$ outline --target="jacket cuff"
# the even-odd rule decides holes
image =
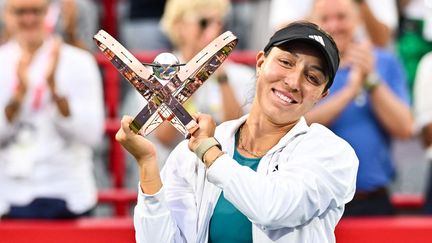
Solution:
[[[212,165],[209,168],[207,172],[207,177],[208,181],[214,184],[220,188],[223,189],[230,181],[233,178],[236,171],[241,165],[239,164],[228,155],[227,154],[223,154],[223,155],[216,159]]]
[[[138,185],[138,194],[137,205],[135,211],[141,216],[159,216],[164,214],[169,213],[168,207],[166,205],[165,196],[163,187],[156,193],[151,195],[143,193],[141,189],[140,182]]]

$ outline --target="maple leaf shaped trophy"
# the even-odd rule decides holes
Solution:
[[[127,50],[115,39],[104,30],[100,30],[93,38],[101,51],[112,63],[116,68],[135,88],[146,100],[147,104],[138,114],[134,119],[130,126],[131,130],[144,136],[148,135],[164,121],[168,121],[187,138],[195,131],[199,128],[197,123],[182,105],[215,71],[226,59],[228,55],[232,52],[238,41],[237,37],[228,30],[211,42],[186,64],[180,64],[176,56],[170,53],[160,53],[151,64],[142,63]],[[152,66],[153,73],[147,68],[144,66]]]

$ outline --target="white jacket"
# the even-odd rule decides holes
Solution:
[[[351,200],[354,194],[358,160],[353,149],[344,141],[322,125],[314,124],[309,127],[303,117],[261,160],[256,172],[248,167],[242,166],[232,159],[235,146],[235,134],[240,125],[246,120],[247,115],[237,120],[226,122],[217,127],[215,135],[226,154],[217,159],[208,170],[193,153],[189,151],[187,141],[183,141],[174,149],[161,172],[163,184],[162,190],[153,195],[145,195],[139,189],[138,203],[135,208],[134,221],[137,242],[208,242],[208,227],[216,203],[222,190],[226,199],[246,215],[253,224],[253,242],[335,242],[334,229],[343,213],[345,204]]]

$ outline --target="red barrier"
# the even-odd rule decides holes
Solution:
[[[125,189],[117,189],[113,188],[115,189],[102,190],[98,192],[98,204],[109,204],[114,206],[114,217],[129,217],[129,209],[136,204],[137,196],[136,191]]]
[[[338,243],[425,243],[432,242],[432,217],[397,217],[387,218],[383,217],[381,218],[344,218],[338,225],[335,232]]]
[[[89,218],[69,221],[19,220],[4,220],[0,221],[0,242],[5,243],[26,243],[30,242],[35,243],[95,243],[135,243],[133,225],[131,218],[119,219],[97,219]]]
[[[102,219],[86,218],[77,220],[65,221],[4,220],[0,221],[0,242],[9,243],[25,243],[29,242],[36,243],[75,243],[79,242],[92,243],[102,243],[119,242],[123,243],[134,242],[134,232],[132,218],[112,219]],[[342,219],[336,228],[335,234],[338,243],[423,243],[432,242],[432,217],[381,217],[379,218],[346,218]]]
[[[420,210],[423,206],[425,201],[423,195],[419,194],[394,194],[391,199],[392,203],[396,209],[400,210],[403,209],[413,209]]]

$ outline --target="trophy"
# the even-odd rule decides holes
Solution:
[[[135,88],[146,100],[147,104],[138,114],[130,125],[131,130],[138,134],[146,136],[159,126],[164,120],[168,121],[180,132],[187,138],[199,128],[197,123],[182,105],[209,77],[226,59],[238,42],[237,37],[229,31],[225,32],[210,43],[186,64],[180,64],[178,59],[172,53],[162,53],[157,56],[153,63],[142,63],[136,58],[117,41],[104,30],[100,30],[93,38],[101,51],[112,63],[117,69]],[[151,65],[153,73],[145,67]]]

